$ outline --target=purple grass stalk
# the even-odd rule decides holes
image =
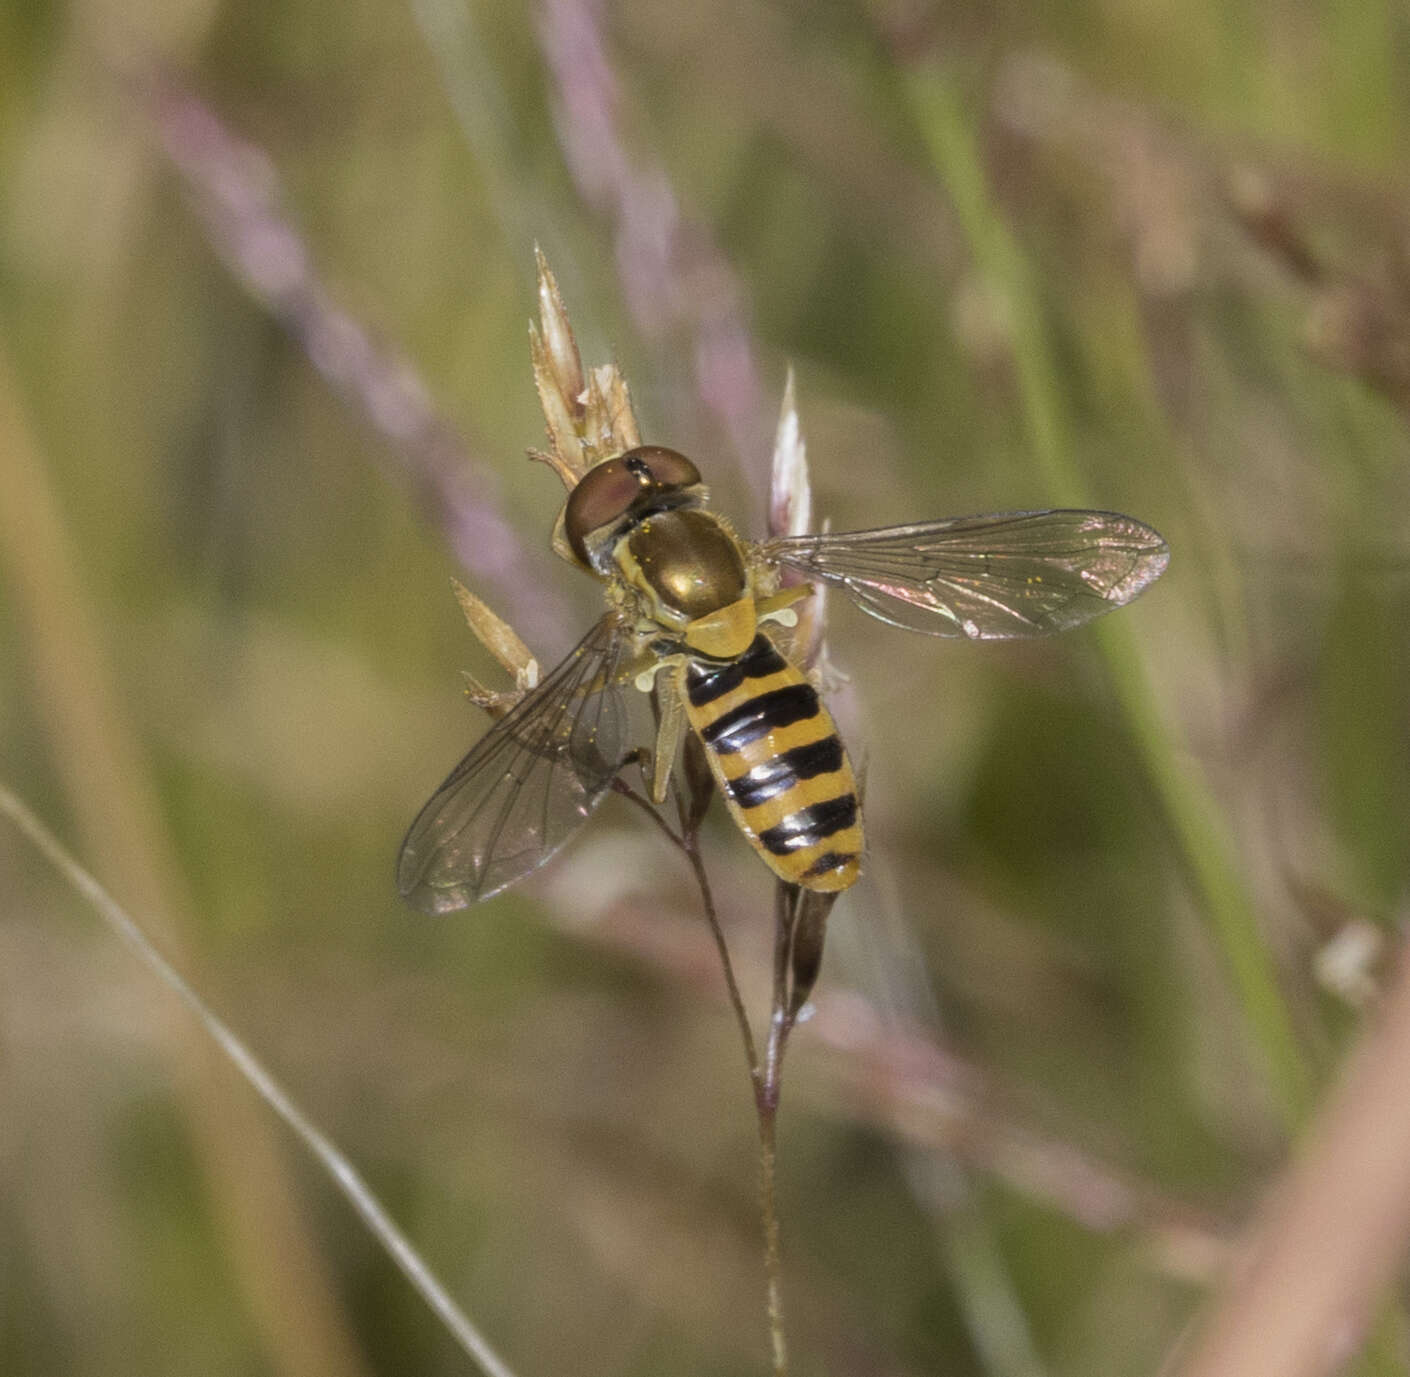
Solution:
[[[286,329],[337,393],[357,407],[385,440],[399,476],[409,484],[463,566],[480,585],[493,587],[495,601],[534,642],[566,641],[569,628],[560,603],[526,558],[522,543],[501,509],[495,468],[473,456],[462,434],[436,409],[431,393],[409,361],[339,306],[317,273],[310,251],[282,207],[278,175],[262,150],[233,133],[206,104],[166,75],[146,82],[143,93],[162,148],[187,188],[211,242],[240,284]]]
[[[683,332],[690,340],[695,384],[703,405],[722,427],[741,460],[762,454],[766,413],[743,290],[706,227],[685,217],[665,170],[655,162],[627,156],[617,120],[617,84],[600,31],[601,7],[597,0],[541,0],[537,30],[558,95],[557,128],[564,159],[586,203],[614,223],[617,266],[632,319],[645,338],[657,344]],[[750,466],[749,474],[759,488],[761,471]]]

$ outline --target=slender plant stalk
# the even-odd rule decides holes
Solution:
[[[777,887],[772,1008],[764,1064],[754,1072],[755,1098],[760,1140],[761,1202],[765,1240],[765,1262],[768,1296],[767,1304],[775,1377],[783,1377],[788,1367],[782,1299],[780,1238],[776,1202],[776,1137],[784,1052],[795,1020],[788,1001],[788,965],[791,946],[791,911],[788,898],[789,887],[781,884]]]
[[[535,9],[540,43],[560,113],[556,121],[559,145],[582,199],[613,225],[624,299],[641,337],[647,341],[671,341],[670,354],[690,360],[700,404],[722,427],[738,460],[754,453],[763,433],[764,397],[741,285],[709,226],[686,216],[666,169],[639,148],[629,148],[623,135],[617,80],[604,30],[605,7],[585,0],[540,0]],[[746,479],[758,476],[747,467],[740,471]]]
[[[1402,942],[1380,1003],[1296,1156],[1285,1170],[1248,1241],[1245,1258],[1177,1370],[1181,1377],[1323,1377],[1344,1369],[1347,1347],[1368,1327],[1358,1371],[1364,1375],[1404,1372],[1405,1323],[1392,1305],[1376,1300],[1392,1292],[1410,1224],[1410,1158],[1400,1147],[1410,1134],[1410,1101],[1403,1091],[1410,1074],[1410,949]]]
[[[322,1131],[306,1116],[286,1090],[227,1025],[213,1013],[193,988],[154,946],[141,925],[63,847],[55,836],[13,792],[0,782],[0,810],[33,843],[139,959],[187,1006],[218,1050],[314,1156],[411,1283],[486,1377],[513,1377],[512,1372],[451,1297],[351,1163]]]
[[[701,894],[703,909],[720,958],[730,1000],[740,1032],[742,1044],[752,1082],[757,1086],[761,1073],[754,1035],[733,968],[724,934],[718,918],[708,877],[698,845],[698,831],[690,831],[686,836],[684,848]]]
[[[534,641],[564,638],[570,628],[555,594],[529,567],[500,500],[501,482],[495,466],[476,453],[458,429],[431,401],[432,391],[406,357],[345,309],[316,270],[317,259],[283,203],[280,185],[263,150],[238,135],[172,73],[157,68],[133,86],[159,134],[159,145],[189,192],[208,239],[240,285],[292,336],[335,393],[359,410],[366,421],[390,442],[381,452],[435,520],[460,563]]]
[[[1247,1022],[1264,1059],[1283,1127],[1291,1132],[1304,1118],[1312,1102],[1312,1080],[1251,898],[1240,875],[1228,840],[1233,828],[1219,825],[1223,812],[1204,781],[1183,762],[1164,723],[1154,708],[1149,678],[1125,624],[1098,628],[1099,641],[1129,729],[1142,753],[1200,896],[1208,924],[1223,954]],[[1019,397],[1034,456],[1056,500],[1071,506],[1085,505],[1057,371],[1030,268],[1022,250],[992,202],[976,144],[953,82],[938,71],[913,72],[909,84],[912,106],[978,266],[1008,301],[1012,326],[1012,347]]]
[[[21,661],[32,679],[35,710],[45,729],[53,766],[66,794],[78,835],[97,868],[188,969],[195,963],[188,947],[193,902],[186,875],[166,824],[148,760],[123,706],[106,652],[100,614],[84,582],[81,556],[50,478],[47,457],[27,414],[19,381],[0,346],[0,572],[25,648]],[[304,1218],[288,1165],[257,1109],[233,1090],[223,1068],[199,1046],[189,1051],[174,1043],[163,1050],[181,1070],[174,1084],[191,1132],[214,1218],[273,1371],[316,1377],[354,1377],[368,1370],[322,1253]]]
[[[765,1246],[765,1265],[767,1296],[766,1307],[770,1334],[773,1371],[776,1377],[785,1377],[788,1370],[786,1335],[782,1296],[782,1267],[779,1225],[776,1204],[775,1177],[777,1104],[770,1110],[759,1109],[758,1118],[760,1145],[760,1193]]]
[[[784,897],[777,903],[772,1009],[762,1061],[733,965],[699,845],[699,826],[680,788],[674,790],[682,829],[677,834],[647,798],[618,779],[613,788],[645,812],[688,861],[701,896],[704,914],[719,956],[729,998],[744,1049],[755,1105],[759,1142],[761,1220],[763,1233],[767,1316],[773,1377],[787,1377],[788,1363],[782,1288],[782,1259],[776,1193],[776,1126],[781,1093],[781,1070],[787,1041],[796,1019],[790,1007],[788,973],[791,950],[791,911]]]
[[[786,1334],[782,1294],[782,1260],[776,1196],[776,1127],[780,1095],[783,1052],[793,1021],[780,997],[783,986],[779,973],[786,970],[787,939],[776,941],[774,1001],[764,1059],[761,1064],[749,1019],[740,992],[698,844],[698,829],[686,832],[685,848],[700,891],[705,914],[716,944],[747,1059],[756,1112],[760,1152],[760,1195],[766,1287],[766,1311],[769,1329],[774,1377],[785,1377],[788,1370]]]
[[[1120,706],[1171,822],[1254,1039],[1262,1055],[1283,1128],[1292,1134],[1309,1118],[1315,1083],[1279,982],[1273,957],[1259,925],[1256,907],[1241,876],[1229,839],[1233,831],[1206,782],[1185,764],[1156,708],[1148,676],[1126,623],[1096,628]],[[913,73],[910,84],[912,104],[978,265],[1009,300],[1013,332],[1013,353],[1020,400],[1035,456],[1057,500],[1075,506],[1086,501],[1075,465],[1069,423],[1029,263],[992,202],[974,137],[965,119],[954,83],[934,70]],[[1396,1318],[1383,1311],[1375,1322],[1361,1372],[1405,1371]]]
[[[649,800],[619,780],[614,783],[615,791],[639,807],[687,859],[701,894],[704,911],[722,966],[731,1005],[740,1033],[752,1080],[757,1080],[759,1063],[752,1029],[729,956],[727,944],[720,924],[698,844],[698,831],[686,830],[679,834],[672,829]]]

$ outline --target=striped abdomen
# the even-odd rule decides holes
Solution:
[[[685,703],[688,719],[704,745],[715,779],[735,820],[766,862],[783,880],[814,890],[837,891],[853,885],[860,871],[863,836],[855,778],[832,719],[804,675],[785,660],[761,633],[739,659],[722,665],[691,661],[685,672]]]

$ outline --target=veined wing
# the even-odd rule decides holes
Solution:
[[[561,847],[594,810],[625,761],[626,714],[619,674],[625,663],[628,639],[615,614],[608,614],[546,679],[534,688],[475,745],[425,805],[407,832],[398,860],[398,889],[405,900],[428,914],[460,909],[494,894],[531,872]]]
[[[761,543],[758,553],[766,560],[789,565],[809,577],[842,587],[865,611],[890,624],[935,635],[987,640],[1039,636],[1080,625],[1134,598],[1166,569],[1170,549],[1158,532],[1128,516],[1102,511],[1052,510],[975,516],[867,531],[777,538]]]

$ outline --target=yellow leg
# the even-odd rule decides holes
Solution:
[[[682,733],[686,726],[680,682],[683,666],[672,666],[669,671],[664,684],[659,676],[655,684],[659,718],[652,760],[651,787],[652,802],[658,805],[665,801],[669,786],[670,776],[679,748]]]
[[[789,627],[796,624],[797,616],[791,605],[813,595],[813,585],[804,583],[783,588],[761,599],[756,600],[756,614],[759,621],[772,620]]]

